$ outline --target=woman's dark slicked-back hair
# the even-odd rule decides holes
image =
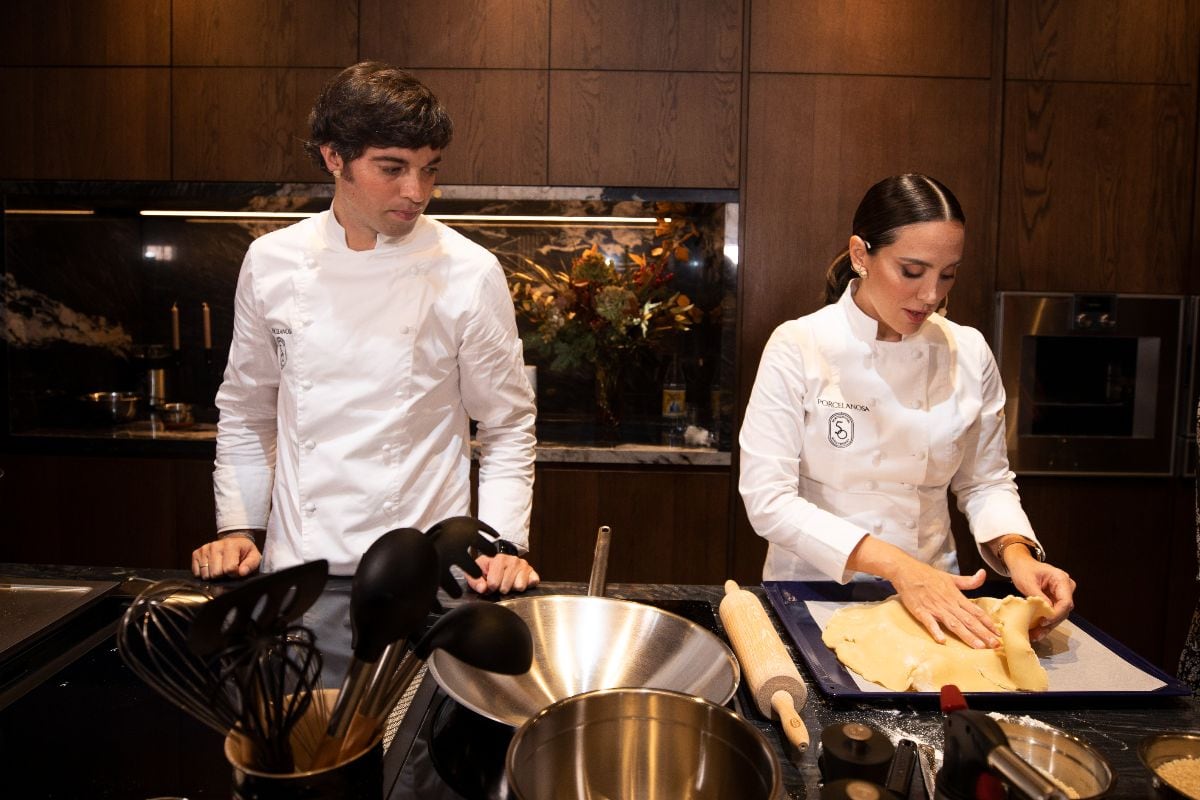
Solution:
[[[426,147],[441,151],[450,143],[453,132],[452,122],[435,95],[411,74],[383,62],[367,61],[348,67],[325,84],[309,116],[310,138],[304,143],[305,151],[318,167],[328,172],[320,151],[321,145],[329,145],[347,163],[359,157],[368,147],[418,149]]]
[[[935,179],[921,174],[904,174],[887,178],[875,184],[866,192],[857,209],[853,219],[852,235],[861,237],[873,251],[886,246],[896,241],[899,228],[915,223],[935,221],[956,221],[965,225],[965,216],[957,199],[947,187]],[[836,257],[827,270],[824,300],[826,304],[837,302],[854,276],[848,248]]]

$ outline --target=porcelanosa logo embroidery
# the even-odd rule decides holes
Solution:
[[[830,416],[828,426],[828,440],[835,448],[844,448],[850,445],[854,439],[854,420],[848,413],[838,412]]]
[[[285,367],[288,359],[284,335],[290,336],[292,332],[290,328],[282,328],[272,327],[271,332],[274,336],[274,341],[281,371]]]

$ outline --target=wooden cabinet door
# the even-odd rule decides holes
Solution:
[[[0,93],[7,109],[5,123],[0,129],[0,179],[111,180],[165,180],[170,178],[170,70],[156,67],[64,67],[0,68]]]
[[[546,131],[547,73],[543,70],[419,70],[414,73],[436,94],[454,122],[454,138],[447,149],[438,177],[439,182],[449,184],[515,185],[541,185],[547,182],[547,144]]]
[[[247,2],[243,0],[174,0],[172,8],[172,62],[180,66],[220,66],[345,67],[358,61],[358,0],[274,0],[270,2]]]
[[[1006,74],[1013,79],[1187,84],[1196,81],[1196,55],[1200,39],[1200,4],[1193,0],[1076,0],[1056,3],[1016,2],[1007,3]]]
[[[720,584],[727,576],[729,497],[729,472],[653,468],[601,469],[565,466],[538,466],[535,484],[530,560],[545,581],[588,581],[592,563],[596,533],[601,524],[613,528],[607,577],[610,582],[691,583]]]
[[[991,73],[994,5],[976,0],[910,0],[901,4],[873,0],[754,0],[751,6],[750,68],[754,71],[777,72],[962,77],[987,78]]]
[[[742,0],[556,0],[552,0],[550,19],[550,66],[555,69],[675,70],[739,72],[741,68],[743,17]]]
[[[1174,85],[1011,81],[1006,84],[1003,175],[1001,183],[997,288],[1005,290],[1179,293],[1186,291],[1192,195],[1192,170],[1195,88]]]
[[[308,160],[301,143],[308,137],[307,117],[322,85],[339,70],[311,68],[279,69],[173,68],[172,147],[173,176],[176,180],[201,181],[323,181],[329,178]]]
[[[360,58],[382,60],[409,69],[546,69],[548,56],[549,0],[441,0],[437,2],[397,2],[393,0],[361,0]]]
[[[554,185],[731,188],[738,186],[740,94],[740,75],[728,73],[553,71],[550,78],[549,182]]]
[[[215,535],[215,515],[211,484],[212,460],[69,456],[1,455],[0,506],[3,510],[3,531],[0,537],[0,562],[167,568],[188,568],[192,549]]]
[[[169,64],[171,0],[104,0],[100,2],[73,0],[9,0],[4,7],[4,21],[0,28],[0,65],[46,66],[107,65],[145,66]]]

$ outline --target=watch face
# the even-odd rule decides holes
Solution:
[[[519,549],[512,543],[506,540],[498,539],[494,543],[498,554],[519,555]]]

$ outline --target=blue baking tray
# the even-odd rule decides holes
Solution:
[[[805,602],[875,602],[895,594],[894,588],[886,581],[851,582],[844,585],[832,582],[764,581],[762,586],[775,611],[820,690],[829,697],[874,701],[938,701],[938,692],[862,691],[834,654],[823,642],[821,629],[808,612]],[[1072,612],[1070,621],[1112,652],[1139,669],[1164,682],[1164,686],[1152,691],[1123,691],[979,692],[966,693],[973,699],[1008,702],[1052,701],[1067,698],[1135,698],[1189,696],[1192,688],[1175,677],[1166,673]],[[980,589],[966,592],[968,596],[985,596],[1002,597],[1012,593],[1014,588],[1007,581],[986,582]]]

